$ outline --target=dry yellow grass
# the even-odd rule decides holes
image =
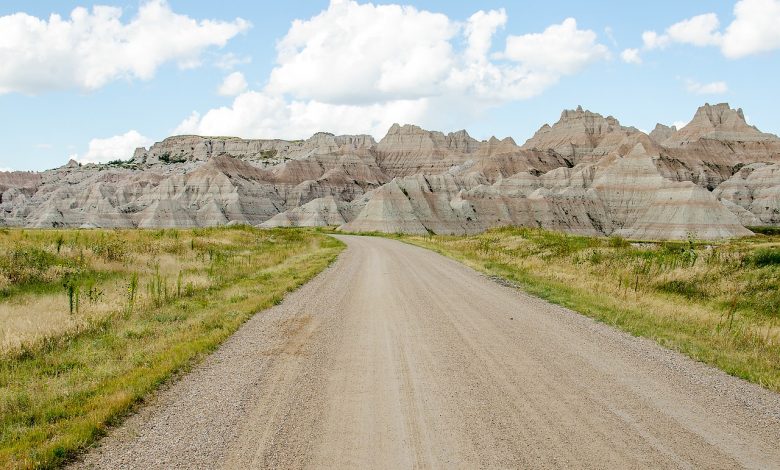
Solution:
[[[145,308],[155,302],[147,292],[149,284],[159,276],[165,281],[172,297],[176,289],[204,289],[218,280],[207,273],[217,249],[231,248],[231,256],[236,259],[249,259],[252,251],[242,250],[238,242],[246,236],[240,231],[197,230],[158,231],[107,230],[103,231],[51,230],[44,231],[8,230],[0,231],[0,257],[5,259],[4,267],[14,263],[12,278],[28,278],[22,282],[9,280],[9,272],[0,272],[0,327],[0,352],[16,349],[23,345],[38,342],[48,337],[75,331],[90,323],[128,308],[128,288],[132,276],[137,275],[138,294],[134,301],[136,308]],[[78,313],[71,313],[69,296],[63,284],[67,277],[79,277]],[[18,253],[41,249],[39,256],[23,256],[20,261]],[[26,268],[17,264],[27,261],[31,266]]]
[[[308,280],[333,260],[344,245],[334,239],[306,230],[259,230],[248,227],[157,231],[0,230],[0,273],[6,282],[0,285],[0,325],[4,332],[5,349],[0,353],[0,468],[33,468],[58,466],[100,436],[108,426],[172,375],[217,346],[253,314],[280,301],[285,294]],[[70,306],[74,297],[79,299],[77,311]]]
[[[630,243],[621,239],[602,239],[572,236],[535,229],[501,228],[477,235],[464,237],[430,236],[398,236],[402,240],[438,251],[485,273],[510,280],[529,292],[640,336],[651,338],[666,346],[718,367],[730,373],[780,392],[780,236],[766,236],[712,243],[699,241]]]

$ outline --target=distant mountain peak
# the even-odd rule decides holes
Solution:
[[[698,108],[691,122],[674,133],[662,143],[666,146],[675,147],[683,146],[689,143],[704,139],[727,141],[755,141],[771,139],[777,139],[773,135],[763,133],[747,123],[741,108],[732,109],[728,103],[721,103],[713,105],[706,103]]]

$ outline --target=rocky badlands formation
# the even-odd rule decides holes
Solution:
[[[701,106],[690,123],[680,130],[660,124],[648,135],[635,128],[622,126],[617,119],[580,109],[564,111],[555,125],[545,125],[521,147],[510,138],[476,141],[464,131],[446,134],[408,125],[393,125],[379,143],[367,135],[341,136],[319,133],[304,141],[264,140],[176,135],[137,152],[128,161],[97,165],[71,162],[62,167],[39,173],[20,172],[0,173],[0,223],[10,226],[41,227],[187,227],[242,223],[264,226],[339,226],[342,230],[451,234],[469,234],[502,225],[534,226],[587,235],[619,235],[630,239],[720,238],[750,235],[745,226],[780,225],[780,139],[747,124],[741,110],[722,104]]]

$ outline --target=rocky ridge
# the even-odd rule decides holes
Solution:
[[[240,223],[264,226],[340,226],[343,230],[455,234],[475,233],[499,225],[535,226],[587,235],[619,235],[631,239],[720,238],[750,235],[745,226],[780,224],[780,139],[748,125],[741,110],[722,104],[700,106],[689,124],[680,129],[660,124],[648,135],[613,118],[581,109],[564,111],[556,124],[543,126],[521,147],[510,138],[479,141],[462,131],[446,134],[410,125],[393,125],[378,143],[371,136],[318,133],[308,139],[295,141],[191,136],[175,136],[136,151],[129,161],[81,165],[72,161],[62,167],[40,173],[22,172],[0,173],[0,223],[9,226],[40,227],[190,227]]]

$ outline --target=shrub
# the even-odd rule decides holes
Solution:
[[[776,248],[762,248],[764,249],[759,249],[749,257],[750,263],[757,267],[774,266],[780,266],[780,249]]]
[[[117,238],[103,238],[91,244],[91,248],[94,254],[103,258],[109,261],[123,261],[127,256],[127,247],[126,243]]]
[[[593,265],[597,265],[602,263],[605,259],[604,254],[599,251],[595,250],[590,253],[590,254],[588,258],[589,262]]]
[[[748,229],[755,233],[765,235],[771,236],[775,236],[780,235],[780,226],[749,226]]]
[[[660,283],[655,286],[658,291],[675,294],[691,299],[702,299],[706,298],[706,292],[703,291],[695,280],[674,279]]]
[[[184,162],[188,159],[183,155],[178,155],[180,156],[173,155],[169,152],[164,152],[159,156],[159,160],[167,164],[180,163]]]
[[[630,243],[620,236],[614,235],[609,238],[609,246],[613,248],[623,248],[627,247],[631,244]]]
[[[11,252],[4,256],[0,257],[0,272],[7,277],[11,284],[17,285],[36,282],[42,282],[45,274],[51,266],[66,264],[62,259],[55,255],[39,248],[31,247],[14,248]]]

